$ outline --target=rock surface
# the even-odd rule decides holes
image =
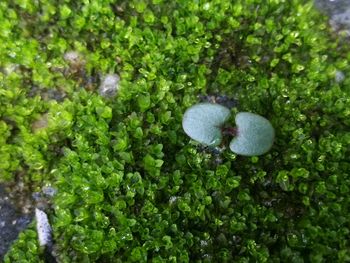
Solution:
[[[20,232],[28,226],[32,219],[32,215],[21,212],[21,208],[17,207],[14,201],[10,198],[8,193],[5,191],[5,187],[0,184],[0,262],[3,257],[11,245],[11,244],[17,237]]]

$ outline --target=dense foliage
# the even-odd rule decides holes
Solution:
[[[55,247],[59,262],[345,262],[350,260],[349,224],[350,184],[350,50],[329,32],[325,18],[315,10],[308,0],[237,0],[187,1],[137,0],[123,1],[101,0],[92,1],[18,0],[0,1],[0,182],[24,182],[32,191],[39,191],[43,185],[52,185],[59,191],[53,200],[53,209],[48,211],[54,232]],[[182,130],[181,121],[185,109],[198,102],[198,95],[217,94],[235,98],[239,103],[235,110],[254,112],[270,120],[276,131],[275,145],[267,154],[257,157],[240,157],[225,149],[220,155],[202,149],[190,140]],[[35,231],[29,229],[23,233],[5,258],[5,262],[38,262],[43,253],[38,247]],[[100,79],[108,73],[120,75],[120,88],[115,98],[105,98],[98,94]],[[64,58],[68,51],[78,52],[81,56],[72,62]],[[340,83],[334,79],[338,71],[346,76]]]

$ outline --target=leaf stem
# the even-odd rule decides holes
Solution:
[[[221,131],[223,135],[225,135],[236,136],[238,131],[235,127],[221,127]]]

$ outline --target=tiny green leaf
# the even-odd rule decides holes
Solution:
[[[235,120],[238,128],[237,131],[237,136],[231,141],[230,146],[231,151],[237,154],[247,156],[251,156],[260,155],[266,153],[272,146],[274,138],[274,129],[269,121],[263,117],[259,115],[247,112],[241,112],[236,115]]]
[[[184,130],[186,134],[194,140],[206,145],[211,146],[216,146],[220,144],[222,139],[221,127],[230,116],[230,110],[223,106],[217,104],[205,103],[201,103],[193,106],[187,109],[184,115],[182,124]]]

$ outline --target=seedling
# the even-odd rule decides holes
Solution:
[[[223,126],[230,117],[230,110],[223,106],[217,104],[207,103],[201,103],[193,106],[186,110],[182,123],[185,133],[195,140],[203,144],[210,146],[218,146],[222,141],[223,136],[226,135],[234,136],[230,143],[230,147],[231,151],[237,154],[247,156],[254,156],[266,153],[272,146],[274,138],[274,129],[269,121],[263,117],[253,113],[245,112],[241,112],[236,115],[235,120],[237,127],[225,127]]]

